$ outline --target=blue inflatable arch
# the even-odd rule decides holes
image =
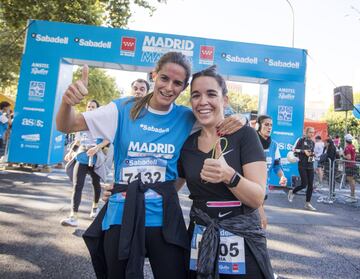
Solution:
[[[272,138],[279,143],[287,176],[296,172],[296,166],[287,164],[286,154],[297,137],[301,136],[303,128],[305,92],[306,50],[300,49],[253,44],[185,36],[109,28],[64,23],[30,20],[23,53],[13,127],[9,146],[8,161],[37,164],[53,164],[63,161],[64,135],[55,129],[55,117],[63,93],[71,82],[74,64],[87,64],[91,66],[124,70],[150,72],[161,55],[169,51],[179,51],[186,55],[191,62],[194,72],[215,63],[219,70],[228,80],[249,81],[262,84],[259,101],[259,113],[266,113],[273,117],[274,123]]]

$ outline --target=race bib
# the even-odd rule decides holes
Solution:
[[[246,274],[245,265],[245,257],[244,242],[244,238],[240,237],[222,229],[220,231],[219,256],[218,262],[219,274]],[[190,269],[196,271],[197,269],[197,264],[199,249],[199,245],[202,239],[203,234],[206,228],[205,226],[197,225],[196,223],[191,243],[191,248]]]
[[[165,181],[166,169],[167,161],[160,158],[150,157],[142,157],[140,158],[127,158],[122,165],[121,170],[121,180],[130,183],[140,178],[143,183],[152,183],[163,182]]]

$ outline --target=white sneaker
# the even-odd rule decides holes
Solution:
[[[294,194],[293,195],[293,190],[289,190],[288,195],[288,200],[289,202],[293,202]]]
[[[96,208],[92,208],[91,212],[90,213],[90,218],[95,218],[99,212],[100,211],[98,207]]]
[[[306,210],[315,211],[316,211],[316,208],[313,207],[310,203],[311,202],[306,202],[304,207]]]
[[[66,218],[61,221],[61,225],[66,226],[77,227],[78,225],[78,223],[77,218],[76,218],[72,216],[71,216],[67,218]]]
[[[350,197],[346,199],[345,202],[352,203],[356,203],[357,202],[357,198],[355,197]]]

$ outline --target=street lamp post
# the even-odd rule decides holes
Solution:
[[[290,1],[288,0],[285,1],[289,4],[289,5],[291,9],[292,13],[292,46],[294,49],[294,41],[295,25],[295,21],[294,10],[292,5]]]

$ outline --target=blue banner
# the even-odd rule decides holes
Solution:
[[[106,63],[110,67],[128,70],[145,71],[150,72],[159,58],[165,53],[171,51],[178,51],[187,56],[193,67],[193,71],[197,71],[215,63],[223,75],[229,77],[247,77],[264,80],[275,81],[284,81],[304,85],[306,66],[306,50],[253,44],[149,32],[141,32],[130,30],[64,23],[30,20],[27,32],[20,74],[14,121],[10,142],[8,161],[13,162],[18,162],[44,164],[56,163],[62,160],[64,136],[55,129],[55,116],[61,101],[61,96],[72,80],[72,63],[86,63],[92,66],[98,66]],[[286,125],[287,120],[280,121],[289,130],[290,126]],[[283,102],[289,102],[285,99],[281,99],[279,105]],[[303,122],[301,118],[300,124],[301,127]],[[280,114],[285,115],[286,110]]]
[[[297,164],[289,163],[286,157],[288,152],[292,150],[293,145],[297,138],[301,137],[303,133],[305,93],[305,85],[301,83],[281,81],[270,81],[268,87],[267,114],[271,116],[273,120],[273,128],[271,137],[278,143],[282,159],[281,160],[283,167],[284,173],[288,180],[288,185],[290,185],[292,175],[298,175]],[[279,185],[279,179],[275,173],[272,173],[270,177],[270,185]]]

